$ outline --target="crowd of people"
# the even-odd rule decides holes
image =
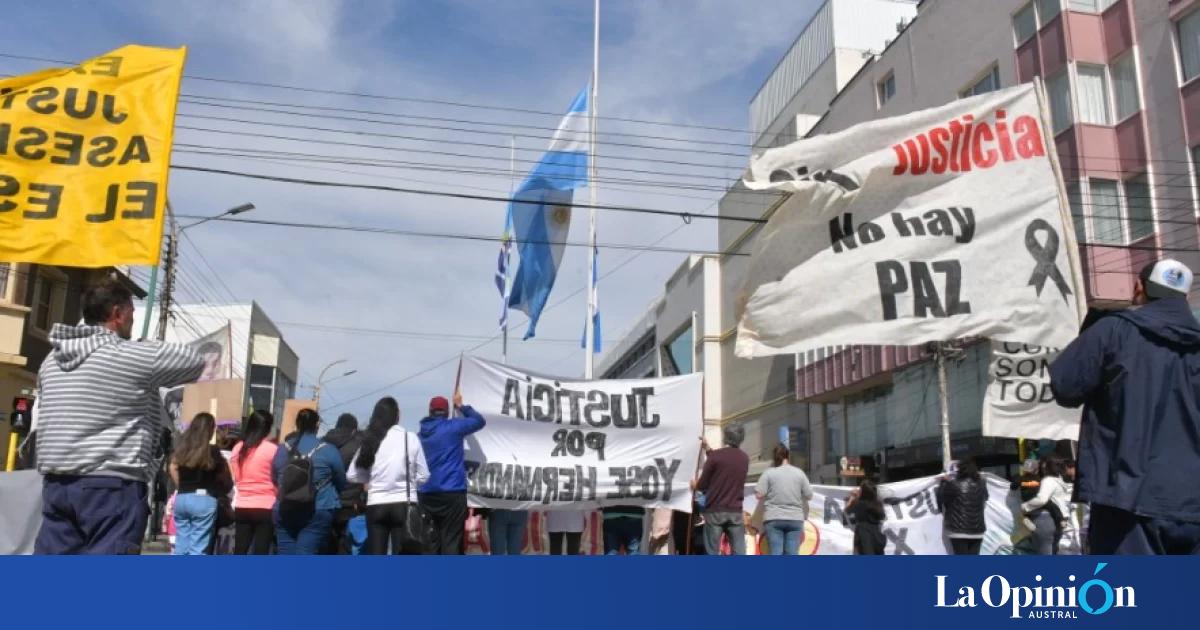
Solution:
[[[467,522],[485,522],[493,555],[522,553],[530,514],[515,510],[473,510],[468,506],[464,438],[486,426],[486,420],[456,394],[453,401],[433,397],[416,433],[402,428],[398,403],[390,397],[379,399],[364,430],[347,413],[322,437],[318,412],[306,409],[297,415],[295,432],[273,442],[274,417],[258,409],[243,420],[236,441],[207,412],[196,415],[178,439],[167,468],[175,489],[171,510],[176,554],[213,553],[220,531],[232,531],[232,551],[239,554],[392,553],[462,554]],[[1186,301],[1193,273],[1178,261],[1163,259],[1145,266],[1135,283],[1134,309],[1089,315],[1080,335],[1050,367],[1051,389],[1059,405],[1084,408],[1077,460],[1052,455],[1036,463],[1035,479],[1022,485],[1021,514],[1029,553],[1058,554],[1068,528],[1086,526],[1085,549],[1095,553],[1200,553],[1200,397],[1200,326]],[[138,553],[141,548],[149,514],[148,488],[158,472],[160,390],[194,382],[205,362],[185,345],[130,340],[134,310],[129,290],[108,282],[85,293],[81,326],[55,325],[49,336],[53,349],[39,372],[38,468],[43,474],[43,522],[36,541],[36,553]],[[697,515],[619,505],[602,508],[604,553],[746,553],[745,485],[749,470],[741,426],[724,427],[721,448],[708,448],[700,474],[691,482]],[[773,450],[773,466],[759,477],[754,491],[763,509],[763,528],[771,554],[796,554],[800,548],[813,489],[782,443]],[[988,485],[972,461],[964,460],[938,483],[936,495],[950,549],[957,554],[979,554],[987,531]],[[886,548],[884,499],[874,483],[866,479],[850,496],[844,511],[856,554],[880,554]],[[546,518],[551,554],[580,554],[586,518],[582,512],[551,511]]]

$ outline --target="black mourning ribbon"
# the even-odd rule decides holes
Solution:
[[[1028,226],[1025,235],[1025,246],[1037,264],[1027,285],[1034,286],[1039,298],[1043,290],[1047,279],[1052,280],[1059,290],[1065,302],[1069,302],[1067,297],[1071,291],[1062,274],[1055,264],[1059,246],[1059,235],[1044,219],[1034,219]],[[1041,230],[1047,234],[1044,247],[1038,240],[1037,234]]]

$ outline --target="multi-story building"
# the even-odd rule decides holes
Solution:
[[[48,334],[54,323],[76,324],[82,320],[82,296],[87,287],[111,276],[124,284],[140,299],[146,293],[132,281],[124,270],[112,268],[88,269],[17,263],[0,263],[0,411],[0,443],[7,447],[9,407],[14,397],[34,395],[38,370],[51,350]]]
[[[749,104],[752,150],[785,144],[799,137],[835,132],[868,120],[899,115],[1040,78],[1046,84],[1056,145],[1075,218],[1088,300],[1093,306],[1114,307],[1129,303],[1134,274],[1149,260],[1166,253],[1200,270],[1198,163],[1200,149],[1200,0],[921,0],[828,0],[816,13]],[[711,438],[721,424],[742,423],[748,436],[743,446],[761,469],[773,445],[785,435],[815,481],[838,482],[842,456],[860,457],[890,479],[909,477],[941,470],[937,373],[924,348],[855,346],[820,349],[800,355],[745,360],[734,356],[737,306],[747,265],[746,256],[705,257],[703,292],[697,296],[679,288],[679,272],[639,323],[637,330],[605,356],[600,374],[644,376],[670,351],[668,331],[683,330],[679,313],[663,318],[668,309],[702,312],[691,329],[704,332],[690,341],[706,376],[705,420]],[[1018,459],[1016,441],[981,436],[981,412],[990,358],[987,343],[967,343],[958,359],[947,365],[953,455],[975,455],[983,467],[1010,476]],[[751,191],[735,182],[718,204],[719,213],[726,218],[769,218],[783,200],[782,194]],[[752,251],[759,227],[745,222],[719,221],[717,242],[724,253]],[[680,269],[695,274],[695,258]]]

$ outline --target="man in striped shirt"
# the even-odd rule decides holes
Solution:
[[[156,476],[154,451],[163,429],[159,389],[196,381],[205,366],[203,360],[187,345],[130,341],[134,314],[131,291],[111,281],[87,290],[83,304],[84,325],[55,324],[49,335],[53,350],[39,370],[39,416],[37,434],[38,469],[43,475],[43,522],[35,544],[35,554],[110,554],[139,553],[149,513],[147,501],[148,484]]]

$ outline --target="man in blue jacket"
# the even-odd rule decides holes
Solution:
[[[469,406],[463,406],[461,394],[455,393],[453,406],[463,414],[463,418],[449,418],[449,402],[442,396],[431,398],[428,416],[421,421],[419,435],[430,473],[428,481],[420,488],[419,501],[430,516],[435,527],[434,539],[431,543],[432,551],[440,555],[462,555],[465,524],[468,513],[466,493],[467,485],[463,441],[466,436],[485,427],[485,418]]]
[[[1145,267],[1135,282],[1133,308],[1104,316],[1081,333],[1050,367],[1051,386],[1058,404],[1068,407],[1083,406],[1075,500],[1092,503],[1088,540],[1093,554],[1200,554],[1200,327],[1186,300],[1193,278],[1192,271],[1176,260],[1162,259]]]

